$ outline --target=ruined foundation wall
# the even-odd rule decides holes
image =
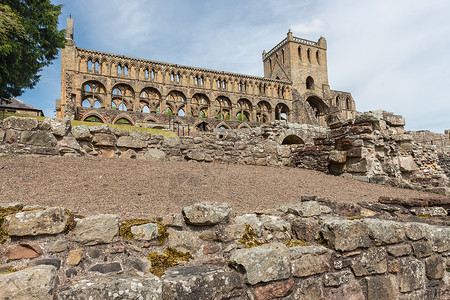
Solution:
[[[450,194],[448,152],[440,151],[436,145],[422,144],[413,139],[412,135],[404,131],[404,118],[381,111],[359,114],[355,120],[337,123],[327,129],[322,127],[304,124],[295,124],[278,121],[256,128],[237,130],[223,130],[203,133],[197,137],[165,137],[134,130],[129,131],[110,127],[106,125],[88,127],[84,125],[71,127],[69,120],[48,118],[41,122],[31,118],[22,118],[12,117],[5,120],[0,128],[0,152],[9,155],[28,155],[95,156],[180,161],[188,161],[247,164],[265,166],[290,166],[310,169],[374,183],[428,191],[445,195]]]
[[[83,217],[61,207],[24,207],[20,203],[0,204],[3,243],[0,246],[0,299],[243,299],[366,299],[371,300],[410,299],[450,299],[450,230],[444,206],[449,207],[449,199],[398,199],[392,203],[388,197],[380,203],[344,205],[325,201],[313,196],[303,196],[299,201],[269,210],[236,216],[227,203],[195,203],[186,207],[178,214],[155,218],[148,210],[149,220],[119,220],[118,216],[109,214]],[[431,209],[437,214],[421,219],[410,212],[418,209]]]

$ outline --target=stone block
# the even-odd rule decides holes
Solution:
[[[67,240],[59,240],[52,242],[47,245],[46,250],[50,253],[58,253],[66,251],[68,247],[68,243]]]
[[[349,283],[349,282],[354,280],[354,278],[353,273],[349,270],[345,270],[343,271],[331,273],[326,273],[324,276],[324,286],[329,287],[336,287]]]
[[[348,283],[341,286],[337,288],[331,289],[328,292],[328,294],[325,299],[330,300],[340,300],[344,299],[359,300],[365,300],[365,297],[362,289],[360,285],[357,281],[352,281]]]
[[[381,245],[399,243],[405,241],[406,239],[405,229],[402,223],[392,221],[375,219],[365,219],[361,221],[368,226],[370,236],[376,245]]]
[[[171,247],[184,252],[189,252],[192,254],[196,253],[197,250],[199,250],[198,247],[199,241],[195,233],[191,231],[180,231],[170,228],[168,230],[169,236],[167,240],[167,246]]]
[[[95,146],[107,146],[111,147],[115,145],[116,141],[116,137],[114,135],[110,134],[100,133],[96,133],[95,135],[94,133],[92,140],[92,144]]]
[[[334,151],[330,151],[329,158],[330,161],[336,163],[345,163],[347,159],[347,153],[348,152],[344,151],[332,150]]]
[[[432,246],[430,242],[428,241],[424,241],[422,242],[418,242],[412,243],[412,246],[414,254],[415,257],[420,258],[427,257],[431,255],[432,253]]]
[[[4,130],[0,128],[0,142],[3,142],[5,135],[5,130]]]
[[[147,241],[155,239],[158,237],[158,228],[156,223],[146,223],[148,224],[144,224],[131,227],[131,232],[136,240],[145,241]]]
[[[192,205],[184,207],[182,211],[184,217],[186,222],[191,225],[200,226],[206,226],[218,224],[228,222],[232,211],[231,207],[227,203],[209,202],[205,202],[201,203],[196,203]]]
[[[89,271],[98,272],[104,274],[110,273],[113,272],[118,272],[122,271],[122,267],[120,263],[118,262],[112,262],[110,263],[96,264],[89,269]]]
[[[288,212],[301,217],[308,217],[317,216],[321,214],[321,208],[318,202],[316,201],[308,201],[306,202],[300,202],[288,205],[287,204],[288,210]]]
[[[98,126],[93,126],[89,127],[89,130],[91,134],[99,134],[97,133],[110,134],[111,132],[111,130],[109,126],[107,125],[96,125]]]
[[[257,236],[261,236],[261,234],[263,230],[263,224],[256,214],[245,214],[240,216],[236,216],[234,219],[234,223],[237,224],[247,224],[251,226],[257,235]]]
[[[350,173],[366,173],[368,170],[367,165],[367,161],[364,159],[351,158],[347,160],[346,165],[346,171]]]
[[[177,137],[165,137],[162,144],[163,147],[172,148],[179,146],[180,142],[180,139]]]
[[[136,152],[132,149],[129,149],[127,150],[121,154],[120,158],[131,159],[136,159],[137,157],[137,156]]]
[[[5,222],[3,226],[10,236],[34,236],[46,234],[57,234],[64,231],[68,218],[68,216],[61,207],[48,207],[47,208],[21,212],[14,214],[5,217]]]
[[[228,271],[224,269],[212,266],[184,266],[170,269],[161,277],[164,289],[164,299],[202,300],[211,299],[241,299],[240,297],[245,294],[244,285],[238,273]]]
[[[408,156],[404,157],[398,157],[400,169],[401,172],[410,172],[418,170],[418,167],[415,162],[413,157],[411,156]]]
[[[77,220],[77,224],[73,232],[75,241],[89,246],[106,243],[111,243],[116,236],[118,235],[119,231],[119,219],[117,215],[105,214],[101,215],[98,215],[85,218],[86,219]]]
[[[292,272],[293,276],[298,277],[304,277],[322,273],[327,272],[331,267],[331,258],[332,252],[331,250],[321,246],[302,246],[298,247],[292,247],[288,249],[289,254],[291,262]]]
[[[63,288],[59,291],[58,300],[73,300],[86,299],[93,300],[116,299],[126,300],[137,299],[162,300],[162,281],[157,277],[152,275],[148,275],[144,278],[139,278],[105,277],[98,277],[81,280]]]
[[[429,279],[433,280],[434,279],[442,279],[444,276],[446,272],[446,267],[445,262],[442,256],[438,255],[434,255],[425,259],[425,267],[426,275]]]
[[[396,299],[399,293],[397,280],[395,275],[386,275],[383,276],[366,277],[367,291],[367,300],[389,300]]]
[[[147,259],[140,258],[136,257],[131,257],[127,259],[127,263],[128,263],[135,269],[141,272],[148,273],[150,270],[151,266],[151,262]]]
[[[403,256],[408,256],[412,254],[412,249],[410,245],[408,244],[402,244],[398,245],[395,245],[387,247],[387,252],[391,255],[396,257]]]
[[[289,279],[291,280],[281,281],[282,282],[268,283],[270,284],[260,286],[254,289],[255,299],[256,300],[269,300],[286,296],[291,292],[295,284],[294,279]]]
[[[313,242],[315,242],[321,226],[318,220],[310,218],[296,218],[292,223],[292,231],[296,239],[312,243]]]
[[[143,141],[149,141],[151,137],[151,134],[147,132],[139,131],[141,130],[132,129],[130,132],[130,136],[133,138]]]
[[[139,148],[144,148],[148,145],[147,144],[145,141],[135,138],[134,138],[131,136],[122,136],[118,138],[116,144],[117,147],[132,148],[138,149]]]
[[[36,130],[38,131],[24,131],[21,133],[20,142],[24,144],[36,146],[47,147],[55,147],[57,144],[57,140],[54,136],[54,135],[48,132],[42,131]]]
[[[69,150],[73,150],[80,151],[81,149],[81,148],[78,142],[74,137],[68,136],[64,136],[58,143],[57,145],[59,150],[61,151],[65,150],[65,151]]]
[[[387,272],[387,256],[385,248],[368,248],[367,252],[363,253],[352,259],[351,263],[351,267],[353,271],[356,276],[361,276],[377,274],[382,274]]]
[[[286,245],[279,243],[273,243],[255,247],[235,250],[231,255],[230,259],[231,265],[244,274],[245,281],[249,284],[253,285],[262,282],[266,282],[282,280],[290,278],[291,274],[291,268],[290,257]]]
[[[161,150],[151,148],[149,149],[148,149],[142,157],[142,159],[146,159],[158,161],[163,161],[167,160],[167,156],[165,152]]]
[[[15,260],[29,258],[34,258],[39,257],[43,253],[41,248],[40,246],[36,244],[25,243],[21,243],[18,245],[14,245],[6,249],[6,256],[8,260]]]
[[[419,260],[409,257],[405,257],[403,258],[399,258],[399,272],[397,278],[399,282],[400,291],[403,293],[412,291],[423,287],[425,283],[425,267],[423,262]]]
[[[84,140],[89,139],[91,134],[88,127],[85,125],[81,125],[77,126],[73,126],[71,129],[71,132],[75,139]]]
[[[205,155],[204,151],[199,149],[194,149],[186,154],[186,158],[191,160],[200,161],[204,161],[206,156]]]
[[[291,230],[291,224],[279,216],[266,215],[262,215],[260,218],[263,224],[264,229],[271,231],[290,232]]]
[[[82,258],[83,254],[83,249],[79,248],[78,249],[72,250],[69,252],[66,263],[71,266],[75,266],[79,264]]]
[[[44,300],[53,299],[54,291],[58,281],[56,269],[52,266],[44,265],[40,265],[15,272],[6,274],[0,274],[0,290],[1,292],[0,299],[23,299]]]
[[[59,136],[65,136],[71,127],[71,122],[70,120],[65,118],[63,119],[45,118],[43,122],[42,122],[40,126],[41,130],[48,131],[54,135]]]
[[[12,116],[7,118],[3,121],[3,128],[6,129],[12,129],[20,131],[31,131],[37,129],[39,123],[37,118],[20,117],[16,117]]]
[[[311,300],[309,299],[321,300],[325,299],[322,286],[322,280],[319,278],[306,278],[299,281],[294,287],[293,291],[290,296],[286,297],[286,300],[290,299],[294,300]]]
[[[427,226],[421,228],[424,230],[424,234],[428,240],[432,243],[432,250],[436,252],[442,253],[450,250],[450,227],[446,226],[439,227],[437,226]]]
[[[121,136],[128,136],[130,135],[130,131],[126,129],[118,128],[110,128],[112,134],[113,133],[115,135],[120,137]]]
[[[356,220],[335,220],[333,221],[327,221],[323,223],[320,232],[323,238],[329,243],[330,247],[336,250],[345,251],[349,251],[354,250],[361,247],[366,248],[372,246],[372,243],[369,237],[369,230],[366,224]]]
[[[239,223],[241,224],[232,224],[227,226],[220,232],[218,234],[219,239],[223,242],[227,242],[241,239],[242,237],[247,231],[246,227],[244,223]]]

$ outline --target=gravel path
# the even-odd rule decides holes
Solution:
[[[33,205],[63,206],[86,216],[101,213],[116,213],[122,218],[146,218],[180,212],[184,206],[200,201],[208,201],[229,202],[235,212],[250,212],[274,207],[299,200],[301,195],[315,195],[336,201],[352,203],[363,201],[377,201],[379,196],[410,197],[428,194],[415,191],[399,189],[361,182],[301,169],[236,165],[212,164],[189,162],[160,162],[124,159],[41,157],[30,157],[0,157],[0,202],[20,202]]]

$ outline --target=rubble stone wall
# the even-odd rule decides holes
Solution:
[[[384,199],[379,203],[365,203],[346,205],[326,201],[313,196],[303,196],[299,201],[268,210],[235,215],[227,203],[195,203],[186,207],[178,214],[154,218],[149,210],[149,220],[120,220],[118,216],[109,214],[84,217],[61,207],[27,207],[17,203],[1,204],[0,285],[0,299],[256,299],[409,299],[450,299],[450,226],[446,217],[450,202],[450,198],[422,199]],[[431,209],[435,213],[426,218],[416,215],[420,209]]]
[[[265,166],[289,166],[306,168],[364,181],[432,192],[446,195],[450,195],[449,166],[449,153],[442,138],[440,146],[426,142],[422,144],[423,136],[404,131],[404,118],[382,111],[359,113],[354,120],[336,123],[329,128],[303,124],[295,124],[278,121],[260,127],[237,130],[222,130],[204,133],[200,136],[166,137],[157,134],[153,135],[140,131],[111,128],[107,125],[88,127],[84,125],[71,127],[69,119],[48,119],[40,122],[32,118],[9,117],[0,126],[0,152],[9,155],[35,154],[39,155],[92,156],[164,160],[247,164]]]

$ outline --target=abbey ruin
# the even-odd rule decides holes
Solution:
[[[291,31],[287,32],[287,37],[271,50],[262,54],[264,66],[264,77],[231,73],[135,58],[79,48],[75,45],[73,19],[67,19],[66,47],[61,51],[61,99],[56,102],[56,117],[110,123],[124,123],[134,125],[145,126],[149,123],[167,123],[170,116],[174,116],[179,123],[188,124],[202,131],[218,128],[235,129],[244,127],[251,128],[277,120],[284,120],[294,123],[319,125],[325,127],[331,123],[354,118],[356,113],[354,101],[350,93],[331,90],[328,82],[327,65],[327,40],[322,37],[316,42],[294,37]]]

